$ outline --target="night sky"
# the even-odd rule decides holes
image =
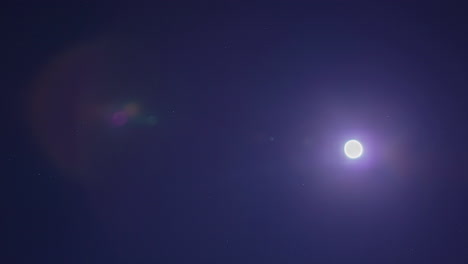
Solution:
[[[1,157],[1,263],[82,264],[88,263],[239,264],[429,263],[468,264],[468,19],[465,7],[427,1],[328,1],[308,3],[239,2],[204,2],[148,1],[144,4],[132,1],[48,5],[17,0],[17,4],[1,7],[3,75],[0,79],[2,104]],[[365,150],[360,158],[350,159],[343,153],[344,144],[351,139],[359,140]]]

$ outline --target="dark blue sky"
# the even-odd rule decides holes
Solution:
[[[326,1],[322,3],[278,4],[267,2],[235,4],[155,3],[62,4],[58,5],[20,3],[2,8],[4,75],[1,79],[3,106],[1,188],[4,225],[2,263],[405,263],[467,263],[468,233],[467,97],[468,55],[467,20],[463,7],[439,3]],[[350,161],[344,157],[342,146],[348,139],[359,139],[366,149],[362,158]]]

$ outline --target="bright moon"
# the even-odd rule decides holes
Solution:
[[[362,154],[363,152],[363,148],[360,142],[356,140],[351,140],[347,141],[344,147],[344,151],[347,157],[353,159],[359,158]]]

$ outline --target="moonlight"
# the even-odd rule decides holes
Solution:
[[[347,157],[351,159],[356,159],[360,157],[363,153],[363,147],[361,143],[359,141],[355,140],[348,140],[344,146],[344,151]]]

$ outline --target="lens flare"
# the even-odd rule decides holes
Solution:
[[[112,117],[112,124],[119,127],[125,125],[128,121],[128,116],[126,112],[124,111],[121,111],[114,113]]]

